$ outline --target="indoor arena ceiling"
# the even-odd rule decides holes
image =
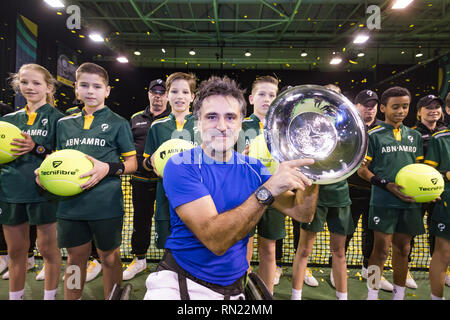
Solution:
[[[134,66],[181,68],[188,64],[203,68],[225,68],[296,69],[333,68],[329,63],[334,52],[343,58],[342,66],[353,69],[370,69],[379,64],[409,64],[424,63],[433,58],[450,51],[450,0],[414,0],[406,9],[392,10],[393,1],[327,0],[192,0],[188,1],[178,0],[79,0],[70,2],[81,8],[83,28],[100,32],[106,39],[106,45],[118,53],[125,54]],[[354,36],[360,32],[366,32],[370,37],[365,44],[353,44]],[[111,57],[97,57],[98,60],[116,58]],[[195,55],[188,54],[193,48]],[[139,51],[141,55],[135,55],[134,51]],[[419,52],[424,55],[416,57]],[[243,55],[248,51],[250,56]]]

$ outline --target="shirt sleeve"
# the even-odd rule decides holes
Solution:
[[[368,149],[365,158],[370,161],[373,161],[374,155],[374,140],[372,135],[369,135],[368,138]]]
[[[195,165],[188,163],[191,161],[175,161],[174,158],[179,160],[181,157],[171,157],[168,161],[164,169],[164,174],[163,185],[167,196],[173,208],[177,208],[179,206],[193,201],[208,195],[211,193],[202,182],[201,173]],[[190,155],[189,151],[182,154],[185,155]]]
[[[127,121],[123,121],[118,133],[118,145],[119,151],[121,155],[126,157],[127,156],[135,155],[136,153],[135,147],[131,130],[129,123]]]
[[[427,154],[426,154],[424,163],[427,164],[431,165],[434,167],[438,167],[440,163],[440,158],[439,145],[437,140],[432,136],[428,142],[427,149]]]
[[[58,150],[57,147],[57,139],[58,137],[57,130],[59,118],[60,119],[64,117],[63,113],[57,112],[53,121],[54,121],[53,126],[53,131],[54,129],[53,135],[51,141],[51,147],[50,149],[51,151]]]
[[[420,161],[422,162],[424,158],[423,149],[423,142],[421,134],[417,131],[417,140],[418,142],[416,156],[416,161]]]
[[[144,155],[143,153],[144,158],[150,157],[156,150],[155,149],[155,142],[154,137],[155,131],[154,127],[150,126],[148,133],[146,137],[145,147],[144,150]]]

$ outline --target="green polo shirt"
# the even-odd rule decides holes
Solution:
[[[395,182],[396,175],[400,169],[407,165],[415,163],[423,159],[423,147],[421,134],[417,131],[402,125],[397,129],[390,125],[384,122],[368,131],[369,141],[366,157],[371,162],[369,168],[370,171],[381,178],[385,179],[389,182]],[[400,208],[416,208],[421,205],[417,203],[408,203],[402,201],[390,192],[381,188],[372,185],[371,190],[371,200],[370,205],[379,207]]]
[[[42,163],[43,159],[30,152],[28,152],[11,162],[1,165],[0,176],[0,200],[10,203],[33,203],[46,201],[47,194],[35,182],[35,176],[34,172]],[[45,104],[32,113],[27,112],[27,107],[6,115],[0,119],[15,125],[21,130],[29,134],[37,145],[42,145],[48,150],[55,150],[56,146],[56,124],[58,120],[64,116],[63,114],[49,104]]]
[[[195,125],[195,119],[193,114],[191,113],[185,116],[184,124],[177,124],[175,116],[172,113],[168,116],[154,121],[149,129],[144,150],[144,157],[146,158],[152,155],[157,150],[160,145],[169,140],[174,139],[183,139],[192,142],[194,146],[198,145],[200,141],[198,137],[199,134]]]
[[[450,171],[450,129],[447,129],[433,134],[429,141],[427,151],[426,157],[424,162],[431,165],[441,172],[445,172]],[[441,195],[441,202],[447,210],[433,212],[433,219],[441,222],[450,223],[450,182],[446,181],[444,191]]]
[[[107,162],[119,162],[121,157],[136,155],[131,129],[127,120],[113,112],[106,106],[89,116],[84,111],[80,113],[62,118],[58,121],[57,132],[57,150],[70,149],[78,150],[100,161]],[[114,218],[124,214],[121,180],[119,176],[107,176],[92,188],[72,197],[61,197],[56,217],[71,220],[96,220]]]
[[[191,113],[185,116],[184,124],[178,124],[173,113],[168,116],[154,121],[149,129],[144,150],[144,158],[148,158],[157,150],[160,145],[169,140],[174,139],[181,139],[189,141],[195,146],[199,145],[201,140],[195,124],[195,116]],[[169,203],[163,187],[162,178],[158,178],[156,198],[155,220],[170,220]]]
[[[245,118],[242,122],[242,129],[239,135],[238,140],[236,146],[236,152],[242,153],[247,145],[249,145],[251,141],[263,132],[263,124],[260,120],[255,114],[251,114],[249,117]]]

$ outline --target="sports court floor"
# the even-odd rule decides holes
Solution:
[[[329,267],[311,267],[312,271],[319,283],[318,287],[310,287],[304,284],[303,291],[303,300],[335,300],[335,291],[330,282],[329,278],[331,270]],[[365,300],[367,294],[366,281],[360,277],[360,269],[352,268],[348,270],[348,296],[349,300]],[[407,288],[405,298],[407,300],[430,300],[430,292],[428,276],[428,272],[424,271],[411,271],[418,285],[418,289],[411,289]],[[36,268],[29,271],[27,275],[24,300],[38,300],[42,299],[44,282],[34,280],[41,267],[42,260],[36,260]],[[131,283],[133,287],[130,300],[140,300],[144,297],[145,291],[145,281],[149,273],[156,269],[156,263],[148,263],[147,270],[126,283]],[[275,300],[289,300],[291,292],[291,281],[292,271],[290,266],[284,266],[283,273],[279,285],[275,286],[274,294]],[[103,289],[101,273],[98,277],[85,285],[83,296],[84,300],[103,300]],[[0,280],[0,300],[8,300],[8,280]],[[380,300],[391,300],[391,292],[380,291]],[[63,299],[63,283],[61,280],[57,296],[57,299]],[[392,271],[388,270],[383,273],[387,279],[392,282]],[[450,287],[445,287],[445,299],[450,300]]]

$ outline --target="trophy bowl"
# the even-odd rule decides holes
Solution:
[[[329,184],[341,181],[353,174],[359,167],[367,151],[367,137],[365,125],[356,107],[343,95],[318,85],[300,85],[285,91],[273,101],[266,115],[264,130],[265,140],[270,153],[275,160],[279,162],[310,157],[316,161],[313,165],[300,167],[301,172],[317,184]]]

